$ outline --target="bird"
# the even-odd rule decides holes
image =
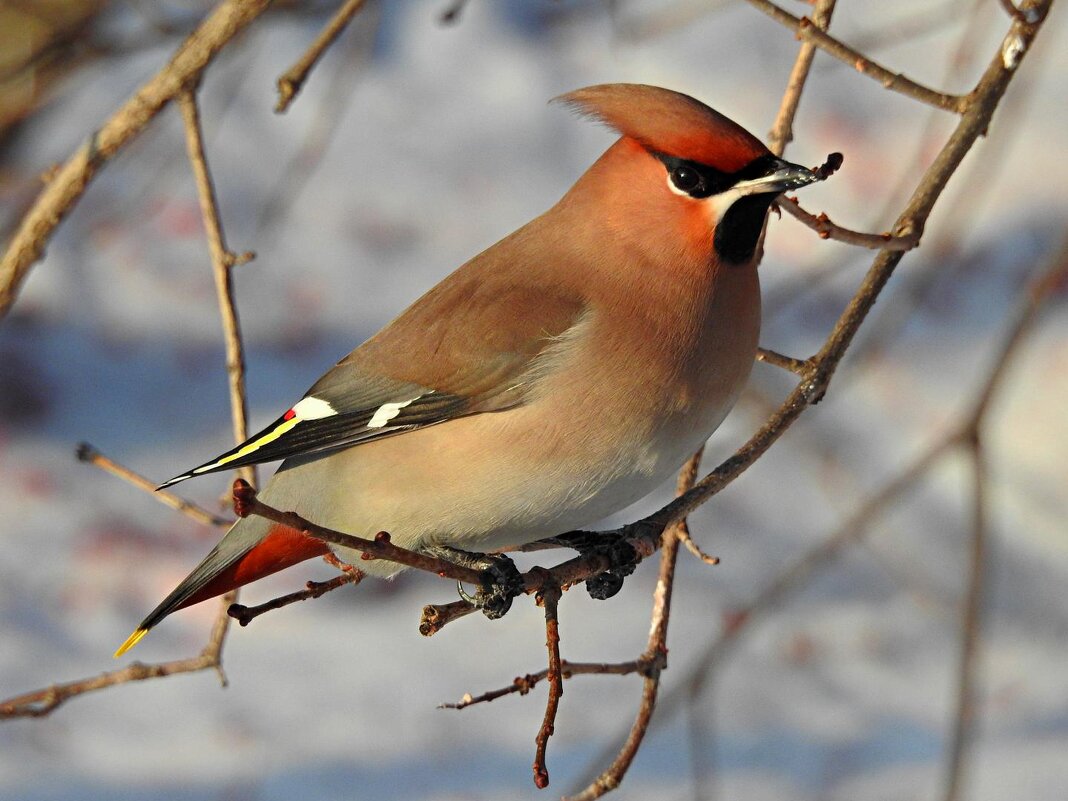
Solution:
[[[739,397],[755,359],[760,325],[759,250],[768,211],[779,194],[821,180],[812,170],[776,157],[758,138],[707,105],[683,93],[650,85],[618,83],[584,87],[555,99],[615,131],[619,137],[551,208],[459,267],[321,377],[303,397],[264,430],[216,458],[163,483],[160,488],[212,472],[283,459],[260,494],[262,501],[330,528],[368,538],[387,530],[394,544],[413,550],[447,549],[476,554],[500,552],[589,525],[641,499],[669,478],[712,435]],[[121,656],[171,613],[300,562],[330,553],[347,562],[359,555],[260,517],[240,518],[195,569],[145,618],[114,655]],[[364,572],[389,577],[402,566],[376,559],[360,563]]]

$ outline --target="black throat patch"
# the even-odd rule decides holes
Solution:
[[[714,250],[722,261],[729,264],[742,264],[752,259],[768,210],[778,193],[756,193],[741,197],[729,207],[718,224],[713,239]],[[780,162],[770,154],[758,157],[736,172],[724,172],[709,165],[679,158],[655,151],[650,151],[667,169],[669,179],[679,191],[684,192],[696,199],[702,199],[728,191],[740,181],[759,178],[772,172]]]
[[[731,205],[717,225],[713,239],[713,246],[716,253],[723,262],[730,264],[739,264],[747,262],[753,257],[766,216],[777,194],[765,193],[744,196]]]

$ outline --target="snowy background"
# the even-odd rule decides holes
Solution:
[[[662,700],[652,731],[616,799],[930,799],[938,796],[953,711],[960,603],[969,549],[967,461],[950,457],[856,545],[753,625],[713,673],[701,660],[733,610],[750,601],[788,564],[833,532],[878,487],[961,417],[997,350],[1020,290],[1064,237],[1068,205],[1068,53],[1064,10],[1056,7],[991,127],[937,207],[921,251],[907,255],[822,404],[810,411],[768,455],[692,520],[698,542],[724,560],[716,569],[682,558]],[[763,137],[772,122],[797,46],[791,35],[743,4],[519,2],[472,1],[452,27],[438,22],[447,3],[383,3],[366,11],[327,57],[287,115],[275,117],[273,81],[307,46],[322,20],[275,14],[262,20],[209,71],[202,95],[208,148],[231,248],[259,253],[235,279],[248,349],[252,428],[268,424],[324,370],[455,267],[552,204],[613,137],[545,101],[578,86],[619,80],[658,84],[696,95]],[[110,652],[208,549],[216,535],[74,457],[79,440],[158,480],[226,449],[229,418],[218,312],[178,115],[172,108],[102,172],[37,265],[0,332],[0,698],[115,668]],[[568,683],[549,752],[550,790],[535,792],[529,774],[545,689],[456,713],[435,705],[505,684],[545,664],[541,611],[521,601],[495,625],[473,615],[427,640],[416,632],[421,605],[454,598],[450,585],[411,574],[272,613],[231,634],[225,650],[226,691],[211,672],[129,685],[73,700],[49,717],[0,725],[0,801],[383,799],[555,798],[601,769],[638,705],[637,677],[579,677]],[[1016,362],[990,419],[993,535],[980,657],[981,707],[966,787],[968,799],[1068,799],[1068,316],[1061,293]],[[884,231],[955,120],[891,93],[820,54],[787,156],[816,165],[833,149],[846,153],[843,172],[802,199],[847,226]],[[998,2],[842,3],[833,31],[894,69],[949,91],[967,91],[997,48],[1008,22]],[[817,348],[871,259],[867,253],[821,240],[789,218],[773,222],[762,272],[767,307],[763,344],[803,358]],[[79,69],[8,147],[4,174],[17,185],[62,159],[169,57],[174,39]],[[630,660],[644,648],[656,564],[648,563],[610,603],[592,603],[580,588],[562,599],[562,654],[572,661]],[[709,466],[738,446],[793,383],[781,370],[757,364],[749,393],[709,446]],[[207,603],[167,619],[131,656],[148,662],[193,655],[203,646],[216,606]],[[245,591],[243,601],[254,604],[332,573],[310,562]],[[183,493],[214,510],[231,479],[221,474],[182,486]],[[669,497],[670,487],[617,520],[631,519]],[[136,31],[136,16],[117,12],[108,24]],[[708,680],[701,694],[686,695],[695,674]]]

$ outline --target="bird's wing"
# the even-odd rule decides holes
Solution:
[[[161,489],[198,475],[296,456],[308,455],[352,445],[478,413],[503,410],[521,404],[530,384],[543,373],[538,360],[582,316],[582,299],[553,294],[532,286],[494,286],[494,280],[460,270],[428,293],[382,331],[333,367],[293,406],[268,427],[230,451],[162,484]]]

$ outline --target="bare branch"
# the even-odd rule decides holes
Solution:
[[[768,147],[774,155],[782,156],[786,147],[793,139],[793,123],[808,76],[816,48],[811,42],[803,42],[801,46],[793,68],[775,121],[769,133]],[[829,26],[836,0],[817,0],[813,12],[812,22],[819,29],[825,31]]]
[[[249,484],[241,479],[236,479],[233,485],[234,506],[236,514],[241,517],[252,515],[263,517],[326,542],[359,551],[363,554],[364,559],[383,559],[463,582],[479,584],[483,577],[479,571],[421,553],[399,547],[391,543],[388,533],[380,532],[373,541],[317,525],[293,512],[283,512],[262,502]]]
[[[74,697],[121,684],[183,673],[196,672],[219,667],[219,662],[214,636],[199,656],[185,659],[155,664],[133,663],[122,669],[107,672],[95,677],[62,684],[57,684],[0,702],[0,719],[9,719],[21,717],[41,717],[49,714],[64,703]]]
[[[987,541],[987,475],[983,450],[977,438],[972,444],[972,531],[969,566],[964,601],[961,612],[959,656],[956,677],[957,693],[953,727],[948,748],[944,794],[944,801],[957,801],[961,799],[964,769],[976,711],[976,657],[980,636]]]
[[[942,459],[962,446],[974,448],[976,428],[971,411],[962,425],[928,447],[873,495],[834,533],[785,569],[747,605],[732,612],[730,623],[719,637],[710,644],[683,683],[689,686],[686,703],[691,704],[705,690],[717,667],[726,657],[748,626],[782,602],[791,593],[801,588],[820,567],[828,564],[847,546],[860,540],[877,518],[914,487]],[[1037,322],[1041,308],[1057,290],[1068,284],[1068,239],[1048,267],[1025,291],[1024,301],[1008,331],[1003,345],[980,394],[985,395],[988,387],[996,387],[1008,361],[1016,354],[1027,333]],[[976,482],[973,497],[973,520],[985,526],[984,502],[979,496],[984,490]],[[681,694],[673,694],[669,702],[673,710],[678,709]],[[947,769],[947,779],[956,769]],[[954,725],[961,730],[960,722]]]
[[[552,584],[550,579],[537,593],[537,601],[545,610],[546,644],[548,651],[548,667],[546,673],[549,685],[546,708],[542,724],[535,738],[536,752],[533,767],[534,784],[541,790],[549,785],[549,776],[545,761],[545,757],[548,740],[554,732],[556,715],[563,692],[563,682],[561,671],[558,607],[561,591],[559,587]],[[545,570],[546,578],[551,578]]]
[[[591,801],[618,787],[633,761],[645,737],[656,705],[661,673],[667,666],[667,634],[681,531],[685,530],[687,523],[683,518],[665,531],[662,540],[660,567],[656,586],[647,647],[639,661],[645,665],[643,689],[636,718],[624,743],[612,764],[579,793],[568,801]],[[679,473],[676,492],[680,496],[694,486],[703,453],[703,447],[693,455]]]
[[[787,356],[771,349],[762,347],[758,347],[756,356],[756,360],[784,369],[801,377],[806,377],[811,370],[812,366],[808,360],[803,360]]]
[[[298,61],[277,80],[279,98],[275,108],[275,113],[284,113],[288,109],[305,82],[311,70],[364,4],[366,0],[346,0],[342,6],[330,20],[313,43]]]
[[[1002,7],[1012,18],[1022,23],[1037,22],[1037,19],[1029,19],[1023,10],[1015,5],[1014,0],[999,0]]]
[[[691,536],[688,521],[684,519],[678,522],[674,528],[675,535],[693,556],[708,565],[713,566],[721,563],[719,558],[705,553],[694,541]],[[687,463],[680,472],[677,488],[677,494],[681,494],[693,486],[697,478],[700,462],[703,457],[704,447],[702,447]]]
[[[236,445],[248,439],[244,348],[240,325],[234,300],[231,268],[252,258],[252,253],[236,255],[227,248],[214,188],[204,151],[203,139],[195,93],[196,82],[191,82],[177,97],[182,115],[190,164],[193,172],[212,263],[213,274],[224,337],[233,434]],[[237,601],[238,593],[236,588],[225,595],[214,626],[209,649],[213,648],[217,665],[221,671],[221,655],[223,643],[230,626],[229,608]],[[250,466],[236,471],[237,475],[256,483],[256,467]]]
[[[858,51],[846,45],[828,34],[806,17],[798,18],[768,0],[745,0],[778,22],[793,30],[800,40],[811,43],[830,55],[852,67],[857,71],[874,79],[886,88],[941,109],[961,114],[966,110],[970,101],[969,97],[938,92],[916,82],[901,74],[895,73],[871,60]]]
[[[976,428],[980,426],[992,402],[1002,383],[1014,356],[1037,322],[1041,312],[1052,295],[1059,289],[1063,289],[1068,282],[1068,239],[1065,239],[1048,268],[1029,286],[995,360],[994,365],[979,393],[967,425]]]
[[[681,544],[697,559],[710,566],[715,566],[721,563],[721,558],[708,554],[700,548],[692,538],[688,524],[684,521],[678,528],[678,536]]]
[[[218,52],[270,6],[270,0],[224,0],[185,41],[165,67],[144,85],[52,175],[51,179],[21,222],[0,262],[0,317],[4,316],[14,301],[29,270],[42,256],[52,233],[81,197],[101,166],[141,132],[163,107],[203,73]]]
[[[1050,265],[1028,288],[970,415],[957,434],[971,451],[972,481],[972,531],[969,570],[960,622],[960,647],[956,679],[957,691],[956,704],[949,744],[943,798],[947,801],[957,801],[961,798],[965,768],[976,715],[977,678],[976,659],[982,627],[982,609],[988,529],[988,475],[981,431],[986,413],[1021,345],[1037,323],[1041,310],[1054,292],[1068,283],[1068,239],[1065,239]]]
[[[156,483],[105,456],[89,443],[80,443],[76,450],[76,455],[79,460],[97,467],[143,490],[162,503],[205,525],[216,527],[228,527],[233,521],[214,514],[200,506],[167,490],[156,490]]]
[[[469,693],[464,695],[460,701],[440,704],[438,708],[459,710],[482,703],[488,703],[505,696],[514,694],[525,695],[549,674],[548,668],[535,673],[516,677],[510,685],[474,696]],[[640,658],[632,661],[617,663],[577,663],[561,660],[561,675],[564,680],[580,675],[628,675],[636,673],[647,674],[651,667],[649,663]]]
[[[459,600],[448,604],[433,604],[424,606],[421,616],[419,630],[422,635],[428,637],[434,635],[450,622],[465,616],[477,610],[475,605],[465,600]]]
[[[858,232],[837,225],[823,212],[815,216],[803,209],[796,198],[783,196],[777,201],[780,208],[816,232],[823,239],[829,239],[869,249],[878,250],[908,251],[918,246],[920,242],[919,232],[904,236],[894,236],[888,232],[877,234]]]
[[[216,195],[205,156],[197,102],[193,90],[180,92],[177,98],[182,113],[190,162],[193,170],[210,253],[226,349],[226,363],[230,396],[232,424],[235,443],[240,444],[248,438],[244,351],[237,312],[233,297],[233,285],[231,269],[235,264],[247,261],[252,257],[249,252],[238,256],[227,248],[219,213]],[[236,473],[251,483],[256,483],[255,467],[246,467]]]
[[[732,456],[696,484],[694,488],[659,511],[638,522],[635,526],[666,526],[683,517],[723,489],[774,444],[807,407],[821,399],[838,365],[883,288],[903,256],[903,252],[882,250],[877,254],[859,289],[843,312],[821,350],[811,361],[811,371],[756,433]],[[924,175],[893,229],[894,236],[920,235],[932,210],[963,158],[987,128],[998,104],[1035,36],[1040,25],[1024,25],[1014,21],[1006,37],[1006,42],[1013,42],[1016,55],[1012,60],[1005,59],[1000,49],[994,56],[972,95],[972,99],[954,131]],[[1028,7],[1043,19],[1052,0],[1029,0]]]
[[[302,601],[317,598],[340,587],[350,584],[359,584],[365,574],[357,570],[346,572],[324,582],[308,581],[304,590],[288,594],[256,606],[250,607],[235,603],[229,604],[225,612],[229,617],[237,621],[241,627],[245,627],[255,618],[265,613]]]

